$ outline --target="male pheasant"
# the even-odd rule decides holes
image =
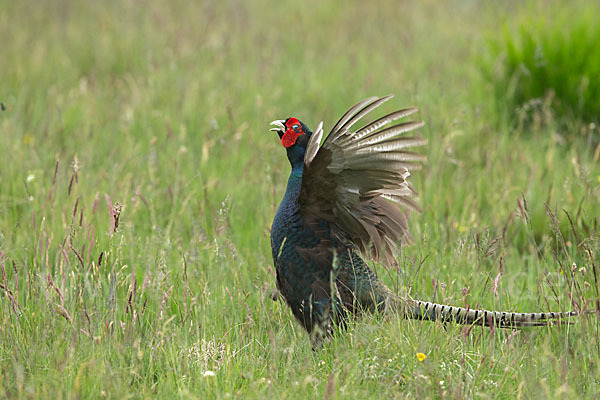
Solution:
[[[286,151],[292,168],[284,197],[276,213],[271,230],[272,254],[277,274],[277,286],[296,318],[308,332],[314,348],[332,332],[333,324],[343,325],[347,318],[362,311],[395,312],[410,318],[504,327],[545,325],[549,320],[570,317],[577,313],[520,313],[473,310],[398,297],[380,281],[358,253],[389,265],[393,262],[401,243],[410,239],[405,214],[401,208],[419,209],[412,197],[416,192],[408,182],[409,170],[418,168],[425,157],[405,149],[426,144],[427,140],[417,137],[404,137],[404,133],[423,127],[424,122],[406,122],[394,125],[393,122],[416,112],[417,108],[408,108],[390,113],[358,129],[353,128],[359,120],[393,96],[381,98],[373,97],[363,100],[348,110],[334,126],[322,145],[323,127],[322,121],[313,134],[304,123],[293,117],[272,122]]]

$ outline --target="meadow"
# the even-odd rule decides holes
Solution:
[[[404,248],[394,270],[372,263],[379,276],[399,293],[446,304],[523,312],[589,310],[598,308],[600,263],[600,131],[596,121],[558,115],[547,95],[522,104],[505,103],[488,68],[501,64],[490,43],[531,23],[578,14],[585,2],[372,2],[165,1],[45,2],[0,0],[0,297],[0,398],[512,398],[597,398],[600,391],[600,326],[597,312],[579,317],[576,324],[514,330],[489,329],[364,316],[316,352],[282,300],[272,300],[275,281],[269,238],[269,227],[288,180],[289,164],[276,135],[268,131],[271,120],[296,116],[313,128],[323,119],[326,132],[346,109],[364,97],[396,94],[380,112],[415,105],[426,124],[420,134],[428,139],[426,166],[411,175],[423,213],[410,215],[413,244]]]

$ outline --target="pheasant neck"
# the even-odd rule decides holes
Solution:
[[[303,167],[302,165],[293,167],[289,177],[287,186],[285,194],[282,202],[288,202],[296,200],[299,194],[301,186],[302,181],[302,177]]]

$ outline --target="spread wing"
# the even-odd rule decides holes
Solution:
[[[407,181],[409,170],[419,168],[425,157],[405,149],[427,144],[427,140],[419,137],[409,137],[402,135],[423,126],[425,122],[405,122],[397,124],[392,123],[416,112],[418,108],[407,108],[390,113],[358,129],[353,128],[359,120],[392,97],[391,95],[381,98],[373,97],[363,100],[348,110],[335,125],[321,146],[319,144],[323,135],[322,124],[316,129],[307,146],[301,190],[298,200],[304,219],[319,228],[319,219],[328,221],[331,228],[331,234],[343,243],[356,246],[360,251],[391,265],[397,252],[399,243],[410,238],[407,222],[402,206],[419,211],[419,207],[411,197],[417,193]]]

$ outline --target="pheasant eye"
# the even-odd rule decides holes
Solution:
[[[294,130],[298,130],[299,129],[299,125],[298,124],[294,124],[293,126],[292,124],[292,127]]]

